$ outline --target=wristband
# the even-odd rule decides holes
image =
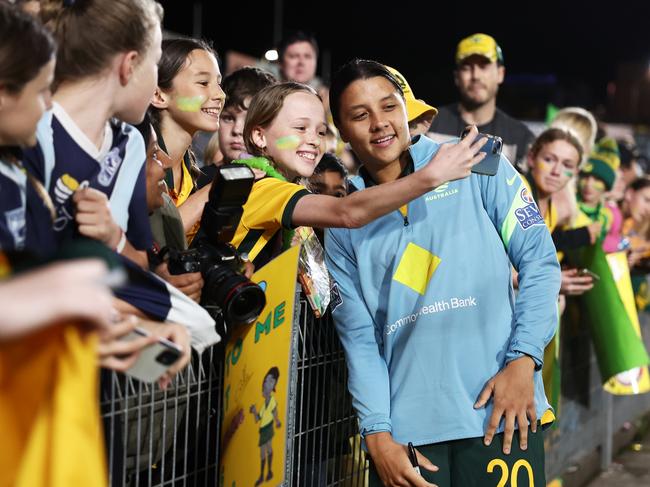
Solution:
[[[125,232],[121,229],[121,236],[119,241],[115,249],[115,251],[119,254],[121,254],[124,249],[126,242],[127,241]]]

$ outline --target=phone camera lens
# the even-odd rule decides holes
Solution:
[[[167,350],[164,351],[157,355],[155,360],[160,363],[167,366],[171,365],[178,359],[178,355],[174,353]]]

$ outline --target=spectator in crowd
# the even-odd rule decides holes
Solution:
[[[566,185],[577,175],[582,159],[582,144],[573,133],[567,130],[558,128],[549,128],[536,138],[528,153],[527,164],[529,171],[527,178],[534,198],[538,205],[545,222],[550,232],[554,235],[557,228],[567,224],[567,221],[559,221],[556,209],[552,199],[553,194],[563,190]],[[560,293],[568,295],[579,295],[593,288],[593,279],[589,276],[579,276],[576,269],[563,269]],[[559,248],[555,246],[559,252],[567,248]]]
[[[0,218],[0,250],[33,250],[40,254],[54,247],[54,235],[52,229],[52,202],[40,182],[24,169],[21,151],[17,148],[35,145],[37,122],[51,106],[50,86],[53,78],[56,60],[56,46],[50,35],[35,21],[6,4],[0,4],[0,96],[2,100],[0,107],[0,201],[4,218]],[[15,55],[20,49],[24,56]]]
[[[154,249],[161,249],[167,246],[176,249],[186,249],[187,245],[181,216],[173,201],[168,194],[165,179],[166,170],[171,167],[171,159],[158,143],[157,135],[147,114],[143,123],[135,127],[142,133],[147,149],[146,174],[147,190],[147,206],[150,213],[150,221],[154,243]],[[159,262],[156,255],[150,257],[150,265],[155,273],[177,288],[193,300],[199,302],[204,282],[200,272],[188,273],[177,275],[170,274],[166,262]]]
[[[311,35],[301,31],[297,31],[283,38],[280,44],[278,53],[279,57],[280,72],[283,81],[290,81],[310,85],[314,83],[316,76],[317,63],[319,51],[316,39]]]
[[[222,87],[226,97],[220,118],[219,129],[211,138],[208,147],[217,146],[222,158],[213,162],[206,149],[206,165],[202,169],[203,175],[199,178],[198,187],[200,188],[211,182],[214,177],[217,166],[229,163],[239,158],[246,150],[243,138],[243,130],[247,112],[252,98],[255,94],[265,87],[275,83],[275,78],[269,73],[256,67],[244,67],[223,78]]]
[[[499,136],[504,140],[502,152],[516,167],[520,167],[525,161],[527,151],[534,138],[532,132],[522,123],[509,116],[497,107],[496,101],[499,85],[504,81],[505,71],[503,54],[495,39],[488,35],[478,33],[461,40],[457,47],[455,59],[456,65],[454,80],[460,95],[459,103],[441,107],[429,130],[429,135],[436,141],[448,140],[449,136],[458,137],[466,125],[476,124],[480,132]]]
[[[639,162],[640,157],[640,153],[637,147],[631,142],[623,140],[617,140],[618,147],[620,155],[620,169],[624,186],[625,188],[638,178],[643,176],[644,172],[643,168]]]
[[[557,320],[556,303],[561,276],[550,235],[522,178],[504,157],[495,176],[470,175],[469,171],[445,185],[443,191],[432,192],[356,230],[336,229],[326,231],[327,266],[335,281],[331,312],[346,354],[349,387],[372,463],[369,485],[457,486],[490,484],[485,465],[493,458],[527,462],[535,486],[545,486],[543,440],[537,426],[552,419],[544,393],[541,374],[544,347],[552,337]],[[335,75],[330,90],[330,104],[337,127],[363,162],[361,175],[352,181],[358,194],[402,180],[406,174],[420,172],[432,155],[458,150],[474,152],[475,128],[458,144],[438,144],[423,136],[410,141],[402,88],[384,66],[373,61],[355,60],[343,66]],[[422,478],[415,471],[407,455],[407,441],[419,447],[416,454],[422,470]],[[511,263],[519,272],[519,291],[516,301],[512,297]],[[387,147],[374,143],[393,133],[395,143]]]
[[[314,194],[321,194],[341,198],[347,196],[347,171],[343,165],[333,153],[325,153],[316,167],[313,174],[308,180],[307,188]]]
[[[602,228],[597,240],[603,242],[608,233],[612,230],[614,221],[614,214],[605,204],[604,194],[613,188],[616,176],[616,171],[620,163],[616,142],[610,138],[603,138],[596,146],[588,161],[581,169],[578,181],[578,197],[580,210],[589,217],[591,221],[602,223]]]
[[[145,195],[143,145],[139,134],[120,120],[139,124],[147,108],[147,100],[155,88],[157,60],[160,54],[162,8],[152,0],[123,0],[109,3],[93,0],[82,4],[49,4],[40,11],[44,22],[53,30],[54,36],[59,42],[54,84],[56,88],[53,107],[39,122],[38,147],[25,152],[25,165],[44,182],[54,202],[56,216],[54,225],[56,240],[60,243],[70,238],[78,231],[81,235],[98,240],[146,268],[146,250],[150,242]]]
[[[266,87],[255,96],[250,104],[244,129],[244,139],[247,150],[254,158],[237,161],[265,174],[261,180],[256,181],[247,200],[239,226],[231,243],[241,252],[246,252],[258,269],[279,251],[283,241],[287,242],[291,231],[294,227],[307,226],[320,228],[341,227],[352,228],[362,226],[380,216],[400,208],[412,199],[431,190],[446,181],[459,177],[468,171],[472,164],[481,160],[485,154],[474,155],[485,142],[479,141],[473,146],[476,152],[454,150],[440,152],[423,170],[394,182],[360,193],[341,198],[312,194],[302,186],[294,182],[301,178],[309,178],[323,155],[323,140],[326,134],[325,112],[321,100],[312,88],[298,83],[288,82]],[[388,128],[377,132],[372,144],[380,151],[394,146],[398,136]],[[387,102],[386,111],[402,110],[403,106]]]
[[[97,259],[85,259],[51,264],[10,277],[13,262],[19,262],[21,267],[38,264],[57,250],[52,224],[54,206],[42,183],[23,165],[21,149],[36,144],[37,122],[51,106],[50,86],[55,74],[56,48],[52,38],[36,20],[5,4],[0,2],[0,200],[0,247],[0,299],[3,304],[3,314],[0,324],[2,375],[0,422],[7,448],[3,458],[0,482],[4,485],[62,485],[71,479],[84,485],[106,485],[105,470],[98,427],[97,380],[97,364],[122,372],[135,363],[140,350],[159,338],[154,335],[129,342],[119,340],[140,323],[130,318],[122,319],[115,314],[107,283],[107,267]],[[84,457],[84,464],[63,461],[62,449],[74,458]],[[91,252],[105,248],[93,241],[85,250]],[[51,144],[41,148],[45,151],[53,151]],[[183,367],[187,362],[187,357],[180,361]]]
[[[650,272],[650,179],[647,175],[633,181],[626,190],[623,205],[623,211],[625,219],[622,227],[623,241],[628,251],[628,260],[637,309],[641,311],[647,311],[650,304],[650,289],[648,276]]]
[[[598,127],[594,116],[588,111],[580,107],[565,107],[558,111],[550,126],[551,127],[569,130],[576,135],[583,145],[581,166],[585,164],[594,147]],[[553,196],[553,201],[560,221],[566,221],[569,227],[585,226],[592,221],[579,211],[576,196],[576,178],[572,178],[562,191],[556,192]],[[587,244],[588,240],[578,242],[578,246]],[[555,238],[556,246],[558,246],[558,242]]]
[[[51,105],[50,85],[54,76],[56,57],[55,44],[50,36],[35,20],[20,14],[8,6],[0,3],[0,76],[0,93],[3,99],[0,116],[0,210],[7,218],[0,220],[0,249],[6,252],[24,252],[33,259],[50,256],[56,249],[55,239],[52,224],[54,205],[43,185],[23,167],[18,146],[27,147],[36,143],[37,122]],[[6,285],[7,296],[34,283],[37,276],[56,278],[52,281],[42,280],[40,285],[52,286],[52,282],[58,283],[54,290],[39,293],[35,286],[28,295],[42,300],[43,306],[19,306],[18,298],[4,302],[16,304],[5,308],[5,317],[15,323],[3,329],[23,333],[64,318],[78,318],[96,323],[107,324],[107,305],[102,287],[88,284],[90,277],[101,275],[99,264],[81,262],[77,268],[72,264],[56,264]],[[100,345],[100,357],[103,365],[116,367],[122,370],[132,364],[141,348],[150,343],[151,339],[137,340],[113,352],[118,344],[113,341],[130,331],[132,325],[118,329],[124,333],[103,333]],[[30,310],[44,313],[39,319],[29,314]],[[20,48],[25,56],[12,56]],[[83,293],[79,288],[86,282],[87,288]],[[95,315],[89,305],[95,306]],[[18,320],[16,313],[24,316]],[[115,354],[125,355],[120,359]]]
[[[628,238],[630,251],[628,260],[631,267],[634,267],[644,260],[650,258],[650,179],[646,176],[637,179],[630,184],[625,192],[624,205],[624,213],[625,219],[622,232],[624,236]]]
[[[196,181],[200,173],[193,154],[190,148],[194,135],[199,131],[215,132],[219,127],[219,120],[225,97],[221,85],[221,75],[215,52],[206,42],[194,39],[168,39],[162,42],[162,56],[158,65],[158,87],[155,91],[150,111],[154,127],[157,131],[159,144],[171,157],[171,168],[167,172],[167,182],[169,193],[179,209],[188,241],[191,241],[197,230],[199,221],[212,184],[209,184],[197,191]]]
[[[418,135],[425,134],[429,131],[432,121],[439,111],[435,108],[422,100],[416,98],[409,84],[399,71],[389,66],[386,66],[400,84],[403,92],[405,100],[410,133],[411,137]]]

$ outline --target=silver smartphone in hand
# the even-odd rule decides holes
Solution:
[[[174,343],[164,338],[158,338],[158,341],[149,345],[141,350],[137,361],[124,373],[138,380],[145,382],[156,382],[182,355],[182,350]],[[143,337],[150,336],[150,334],[147,330],[138,327],[121,339],[128,341]]]
[[[497,173],[503,145],[502,139],[497,136],[487,134],[479,133],[474,141],[484,137],[487,138],[487,142],[483,145],[479,151],[486,153],[486,156],[477,164],[472,167],[471,172],[484,175],[493,176]],[[470,127],[466,127],[461,134],[460,138],[462,139],[467,136],[470,130]]]

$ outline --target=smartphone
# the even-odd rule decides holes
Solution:
[[[177,361],[182,356],[182,350],[174,343],[164,338],[159,338],[157,342],[151,344],[142,350],[137,360],[125,373],[138,380],[145,382],[155,382],[165,373],[167,369]],[[151,335],[147,330],[138,327],[121,339],[129,341],[142,337]]]
[[[583,269],[578,269],[577,274],[579,276],[588,276],[592,277],[592,279],[596,280],[600,280],[600,276],[586,268],[581,268]]]
[[[486,143],[481,148],[479,152],[483,152],[487,154],[480,162],[472,167],[471,172],[489,176],[494,176],[497,172],[503,144],[502,139],[497,136],[487,134],[479,133],[474,141],[484,137],[488,139]],[[463,139],[469,133],[470,129],[469,126],[462,131],[460,138]]]

